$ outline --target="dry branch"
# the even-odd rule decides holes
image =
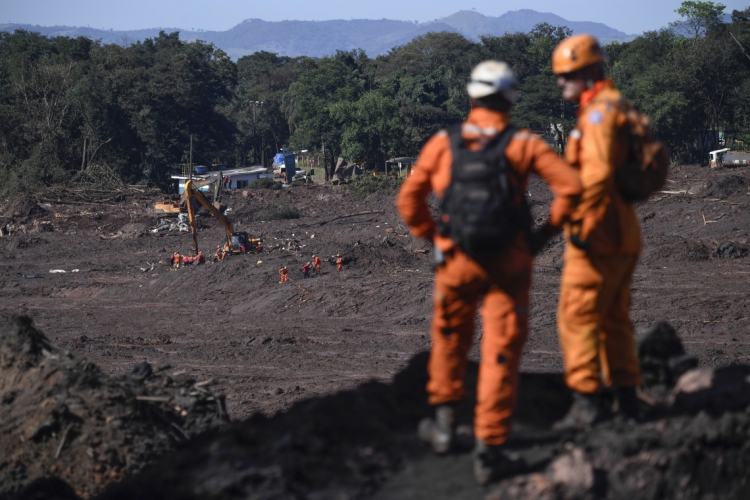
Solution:
[[[319,225],[323,225],[336,220],[363,215],[378,214],[382,214],[385,212],[382,210],[378,211],[365,211],[346,215],[338,216],[326,221],[320,222]]]

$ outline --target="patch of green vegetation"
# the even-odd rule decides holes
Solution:
[[[257,211],[254,217],[257,220],[272,220],[295,219],[300,217],[299,209],[285,204],[274,204]]]
[[[355,177],[346,187],[354,192],[360,198],[364,198],[374,193],[379,192],[383,194],[394,194],[399,190],[404,179],[394,176],[375,176],[368,173]]]

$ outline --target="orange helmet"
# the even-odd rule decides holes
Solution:
[[[593,36],[586,34],[579,34],[568,38],[562,41],[555,49],[552,56],[552,70],[556,75],[571,73],[587,67],[604,61],[604,54],[597,40]]]

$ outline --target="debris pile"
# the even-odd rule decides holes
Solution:
[[[28,317],[12,316],[0,333],[0,448],[3,452],[0,462],[0,498],[8,498],[38,478],[56,476],[69,484],[84,498],[99,492],[103,486],[139,470],[158,455],[203,432],[219,427],[228,421],[223,396],[215,396],[209,390],[210,381],[197,383],[185,374],[173,373],[167,366],[154,371],[148,363],[137,364],[131,373],[118,376],[105,375],[94,365],[84,360],[78,360],[52,345],[43,334],[34,328]]]
[[[187,218],[187,214],[180,213],[176,221],[165,218],[160,218],[155,226],[149,230],[152,233],[158,233],[162,231],[174,231],[187,232],[191,230]]]
[[[748,248],[741,246],[735,244],[731,242],[722,242],[717,249],[716,254],[719,258],[729,259],[732,258],[743,258],[747,256],[750,251]]]

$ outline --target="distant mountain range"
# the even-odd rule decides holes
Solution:
[[[393,47],[405,44],[417,36],[430,32],[445,31],[457,32],[472,40],[477,40],[483,35],[500,36],[507,32],[528,32],[537,24],[545,22],[555,26],[567,26],[575,33],[587,32],[597,37],[604,44],[614,41],[627,41],[636,37],[622,32],[601,23],[570,21],[551,13],[542,13],[527,9],[508,12],[498,17],[486,16],[474,11],[461,11],[439,20],[422,23],[382,19],[376,20],[287,21],[269,22],[258,19],[249,19],[226,31],[187,31],[176,28],[157,28],[125,31],[101,30],[83,27],[52,26],[48,27],[23,24],[0,24],[0,31],[12,31],[19,29],[36,32],[52,37],[59,36],[77,37],[82,36],[100,40],[105,43],[129,44],[157,36],[160,30],[168,32],[180,31],[180,39],[187,41],[202,40],[212,43],[226,52],[234,59],[262,50],[290,56],[305,55],[315,57],[329,55],[338,50],[364,49],[370,57],[386,53]]]

